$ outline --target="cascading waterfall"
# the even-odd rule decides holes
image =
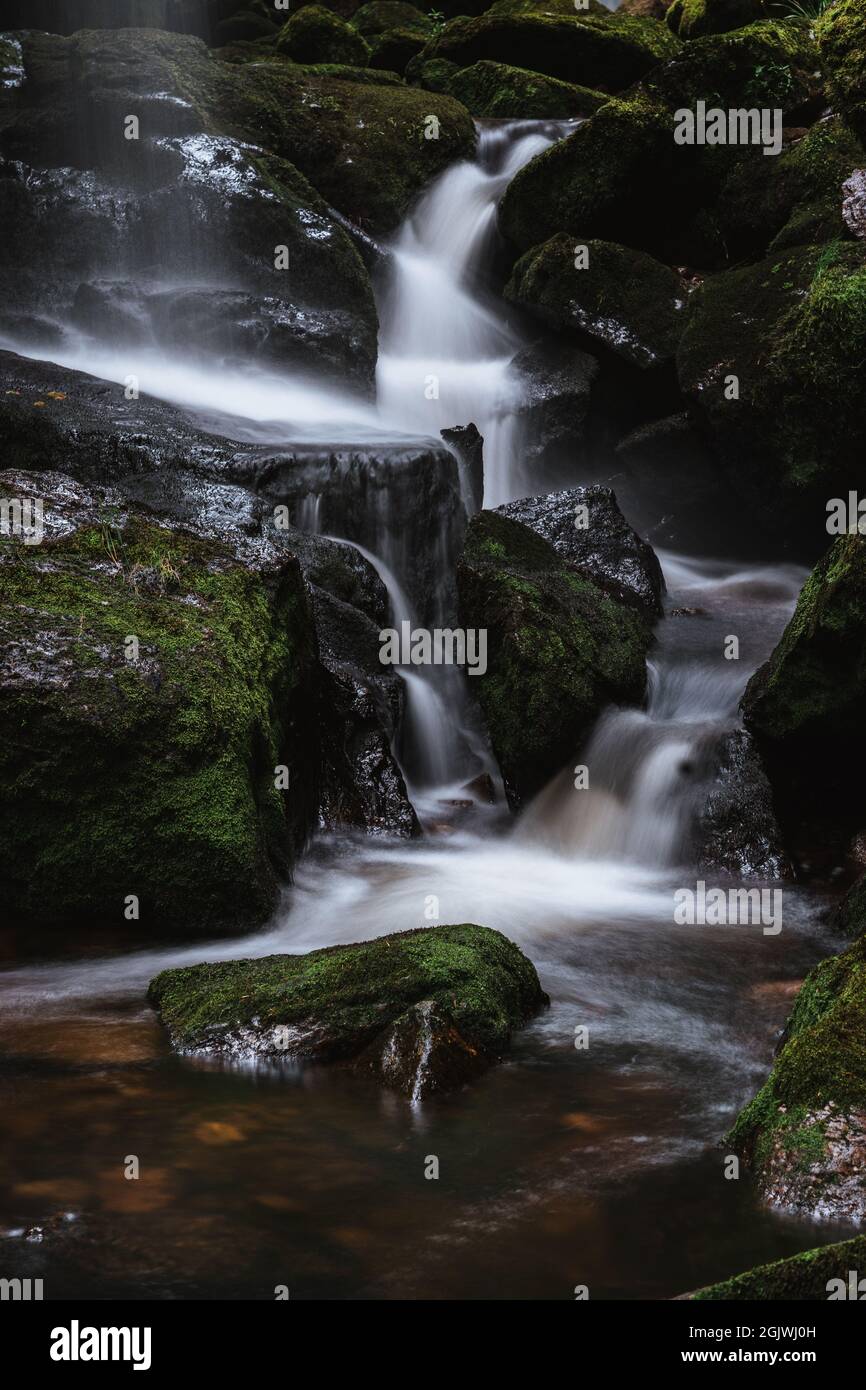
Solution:
[[[378,398],[383,417],[402,430],[431,434],[453,425],[474,422],[484,438],[485,474],[484,506],[495,506],[525,494],[530,482],[521,469],[519,415],[521,383],[510,367],[522,343],[516,331],[503,320],[502,308],[484,288],[483,276],[496,240],[496,208],[507,185],[524,164],[576,127],[577,122],[480,122],[478,157],[448,169],[420,200],[392,246],[387,277],[379,295],[381,333],[377,375]]]

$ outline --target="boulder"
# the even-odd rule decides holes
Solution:
[[[694,39],[707,35],[722,33],[741,28],[771,16],[772,7],[768,0],[673,0],[664,16],[668,27],[682,39]]]
[[[515,805],[541,788],[576,752],[600,712],[610,703],[637,703],[643,698],[646,682],[646,654],[652,639],[651,625],[635,608],[612,597],[593,581],[578,573],[538,533],[498,512],[483,511],[471,519],[457,574],[461,626],[487,630],[488,671],[474,683],[511,803]]]
[[[631,528],[619,509],[615,495],[609,487],[592,486],[574,488],[552,494],[521,499],[496,508],[494,512],[529,527],[550,544],[570,568],[590,579],[605,592],[641,611],[651,618],[661,616],[664,581],[660,565],[651,547]]]
[[[364,38],[336,14],[318,4],[309,4],[295,11],[280,31],[276,41],[276,50],[298,63],[337,63],[363,67],[369,59],[370,49]]]
[[[866,0],[838,0],[831,6],[827,6],[816,21],[815,30],[822,68],[826,76],[826,93],[834,110],[840,113],[852,126],[861,140],[866,140],[866,57],[863,46],[863,28],[866,21]]]
[[[517,380],[518,416],[524,426],[521,443],[526,475],[535,480],[545,477],[568,477],[574,474],[575,455],[585,441],[590,417],[593,387],[599,375],[598,360],[574,345],[567,337],[557,338],[552,337],[536,342],[519,352],[511,362],[511,373]]]
[[[769,659],[752,677],[743,696],[744,720],[762,749],[786,816],[808,812],[818,799],[827,821],[851,817],[856,825],[860,813],[859,782],[866,765],[860,736],[866,677],[866,625],[863,618],[866,601],[866,538],[856,534],[838,537],[804,585],[795,613]]]
[[[484,60],[457,71],[448,84],[448,92],[458,100],[476,117],[495,118],[558,119],[590,115],[609,99],[606,94],[507,64]]]
[[[263,920],[276,904],[279,887],[304,842],[314,816],[311,685],[315,659],[315,637],[298,561],[291,556],[231,547],[164,524],[111,489],[86,486],[59,472],[5,472],[0,483],[4,499],[37,499],[44,509],[44,537],[34,545],[5,534],[0,545],[0,588],[3,598],[0,713],[3,729],[0,790],[7,829],[2,841],[8,910],[25,919],[60,923],[82,918],[96,925],[122,927],[134,897],[145,930],[184,927],[188,930],[247,929]],[[287,787],[278,784],[278,768],[287,768]]]
[[[801,18],[764,20],[733,31],[694,39],[647,75],[642,87],[674,108],[694,107],[698,100],[705,100],[708,107],[737,108],[780,108],[785,115],[817,96],[820,89],[819,60],[811,21]]]
[[[724,737],[714,756],[714,771],[696,831],[696,858],[701,872],[724,872],[738,878],[774,879],[789,876],[790,870],[774,808],[772,789],[753,740],[744,730],[735,730]]]
[[[234,1059],[347,1064],[378,1079],[415,1102],[466,1083],[505,1054],[512,1032],[530,1019],[547,1001],[532,963],[500,933],[477,925],[458,925],[408,931],[365,942],[313,951],[306,955],[279,955],[166,970],[152,981],[147,992],[178,1051]]]
[[[741,1112],[727,1140],[752,1168],[761,1193],[770,1204],[818,1219],[861,1222],[866,1214],[866,941],[862,939],[842,954],[823,961],[807,977],[787,1022],[771,1074],[759,1094]]]
[[[484,488],[483,439],[474,423],[466,426],[448,428],[441,431],[441,436],[454,452],[458,462],[461,493],[467,513],[472,514],[481,509]]]
[[[483,60],[522,67],[549,77],[609,91],[620,91],[632,84],[665,58],[679,51],[679,41],[667,29],[653,21],[627,16],[563,16],[538,13],[505,14],[490,12],[478,17],[453,19],[429,42],[424,54],[426,60],[443,59],[466,67]]]
[[[850,1297],[850,1271],[863,1269],[866,1258],[866,1236],[862,1236],[804,1251],[793,1256],[760,1266],[689,1294],[680,1296],[696,1301],[769,1301],[780,1302],[806,1301],[825,1302],[833,1291],[845,1290],[844,1297]]]
[[[412,30],[429,35],[433,32],[433,23],[427,14],[405,0],[370,0],[354,12],[352,24],[359,34],[368,39],[394,29]]]
[[[859,877],[846,893],[832,914],[831,922],[834,929],[852,938],[861,938],[866,936],[866,874]]]
[[[376,68],[400,74],[404,73],[410,61],[418,55],[425,48],[426,39],[424,34],[414,28],[389,30],[370,39],[370,65]]]
[[[846,496],[864,474],[860,441],[866,428],[866,403],[861,388],[861,363],[866,352],[866,262],[861,244],[836,242],[828,246],[797,248],[771,256],[755,265],[727,271],[707,279],[691,297],[688,319],[677,358],[681,388],[704,417],[717,453],[736,492],[759,517],[768,533],[809,547],[813,554],[826,542],[827,500]]]
[[[571,330],[589,348],[613,353],[642,370],[672,361],[685,323],[686,289],[680,276],[645,253],[604,241],[591,240],[577,244],[575,238],[561,234],[528,252],[517,261],[505,291],[505,297],[555,328]],[[588,263],[577,268],[577,256],[586,252]]]

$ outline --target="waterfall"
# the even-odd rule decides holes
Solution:
[[[526,493],[530,486],[521,469],[519,417],[521,386],[510,365],[524,342],[503,317],[502,307],[485,288],[484,279],[497,238],[496,207],[509,182],[524,164],[576,127],[577,121],[510,121],[479,124],[478,159],[455,164],[434,183],[411,214],[392,245],[387,274],[378,294],[381,327],[377,379],[378,400],[383,417],[404,431],[436,434],[443,428],[475,422],[484,438],[485,480],[484,506],[494,506]]]

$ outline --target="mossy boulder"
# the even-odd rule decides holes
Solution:
[[[535,13],[506,15],[489,13],[476,18],[456,18],[431,40],[424,53],[425,59],[445,59],[466,67],[483,60],[518,66],[568,82],[611,91],[622,91],[680,48],[679,42],[667,29],[653,21],[630,17],[569,17]]]
[[[581,15],[610,16],[611,12],[600,0],[582,0],[579,5],[573,0],[495,0],[495,4],[485,7],[488,13],[496,15],[534,15],[567,16],[573,18]]]
[[[680,51],[648,75],[643,86],[673,108],[693,108],[698,100],[706,101],[708,107],[735,108],[780,108],[785,115],[817,95],[820,87],[818,53],[811,24],[805,19],[764,20],[730,33],[710,35],[685,44]]]
[[[754,265],[714,275],[693,296],[677,359],[682,390],[701,411],[710,428],[717,451],[739,495],[762,514],[764,525],[777,534],[798,535],[816,551],[826,540],[826,502],[834,496],[842,497],[864,477],[861,441],[866,429],[866,403],[862,390],[862,363],[866,354],[866,255],[861,244],[837,242],[824,247],[805,247],[781,252]]]
[[[298,562],[291,556],[240,557],[230,546],[166,526],[109,490],[83,487],[61,473],[7,474],[0,481],[4,498],[42,498],[45,537],[36,545],[5,535],[0,544],[3,650],[0,676],[2,855],[7,911],[28,920],[123,926],[134,896],[142,930],[247,928],[263,920],[275,905],[279,888],[307,834],[315,809],[309,753],[314,735],[309,695],[316,643]],[[278,790],[277,767],[287,767],[289,787]]]
[[[795,612],[772,655],[750,680],[743,698],[744,721],[762,745],[787,814],[798,805],[808,806],[820,792],[828,819],[843,815],[846,805],[856,820],[859,801],[859,781],[866,764],[862,748],[862,713],[866,696],[866,538],[857,534],[839,536],[810,575],[802,591]]]
[[[673,0],[664,16],[668,27],[682,39],[694,39],[707,35],[722,33],[744,27],[771,15],[771,6],[768,0]]]
[[[848,890],[836,908],[832,916],[832,923],[835,929],[852,938],[866,937],[866,874],[862,874]]]
[[[356,11],[352,18],[352,26],[367,39],[394,29],[405,30],[409,29],[430,35],[433,31],[434,25],[429,16],[413,5],[401,0],[370,0]]]
[[[604,592],[600,586],[570,566],[547,541],[530,528],[499,513],[483,511],[471,519],[457,576],[461,625],[487,630],[487,672],[473,682],[512,804],[532,795],[575,754],[597,716],[608,703],[637,703],[643,698],[646,684],[646,654],[651,641],[651,624],[635,609]]]
[[[572,331],[592,349],[602,347],[642,370],[673,360],[685,321],[686,291],[680,276],[645,253],[604,241],[590,240],[577,246],[574,238],[560,235],[526,253],[516,264],[505,292],[508,299],[557,329]],[[576,269],[576,258],[585,250],[589,264]]]
[[[850,1297],[850,1271],[862,1271],[866,1264],[866,1236],[860,1235],[847,1240],[805,1251],[791,1257],[760,1266],[689,1294],[689,1299],[696,1301],[827,1301],[833,1292],[839,1297]]]
[[[476,117],[499,118],[553,119],[590,115],[609,99],[606,94],[538,74],[523,68],[490,61],[481,61],[457,72],[448,83],[448,91]]]
[[[376,68],[400,74],[404,73],[408,63],[422,51],[426,44],[425,35],[414,29],[393,29],[370,38],[370,65]]]
[[[822,65],[826,78],[826,93],[835,110],[845,116],[862,140],[866,140],[866,0],[838,0],[826,8],[814,25]]]
[[[327,948],[304,955],[279,955],[166,970],[151,982],[147,995],[180,1052],[346,1064],[367,1071],[414,1100],[463,1084],[503,1055],[512,1034],[547,1002],[532,963],[500,933],[481,926],[466,924],[408,931],[365,942]]]
[[[808,976],[794,1003],[770,1077],[753,1101],[743,1108],[728,1139],[753,1169],[763,1195],[772,1204],[820,1218],[861,1221],[866,1214],[866,941],[859,941],[842,954],[823,961]]]
[[[280,31],[276,41],[277,51],[299,63],[338,63],[363,67],[368,61],[370,51],[365,39],[348,24],[323,6],[311,3],[296,11]]]
[[[741,151],[724,148],[691,147],[674,144],[674,114],[664,103],[638,90],[632,98],[613,98],[569,136],[530,161],[509,184],[499,208],[500,228],[508,240],[523,251],[564,231],[583,241],[590,236],[645,250],[663,261],[708,266],[724,263],[727,254],[712,212],[720,188]]]
[[[736,166],[722,190],[718,207],[718,220],[733,259],[759,259],[769,250],[774,252],[801,245],[819,244],[849,237],[842,213],[843,185],[855,170],[866,166],[866,151],[854,133],[838,116],[817,122],[805,135],[776,158],[766,159],[757,148]]]

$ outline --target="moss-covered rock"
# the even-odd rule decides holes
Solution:
[[[760,1266],[697,1291],[688,1297],[696,1301],[826,1301],[835,1293],[837,1297],[851,1297],[850,1271],[862,1271],[866,1263],[866,1236],[857,1236],[849,1240],[805,1251],[791,1257]],[[859,1290],[855,1296],[862,1299]]]
[[[572,134],[533,159],[511,181],[500,205],[499,219],[502,232],[518,249],[525,250],[565,231],[581,241],[591,236],[644,250],[669,263],[723,264],[726,253],[710,210],[739,150],[681,146],[674,144],[674,115],[664,103],[639,91],[628,99],[613,98]]]
[[[694,39],[704,36],[738,29],[770,16],[771,6],[768,0],[673,0],[666,12],[665,19],[668,27],[682,39]]]
[[[505,1053],[512,1031],[528,1020],[546,1001],[533,965],[514,944],[497,932],[474,924],[407,931],[366,942],[317,950],[306,955],[280,955],[167,970],[152,980],[147,994],[180,1051],[345,1064],[370,1071],[414,1099],[464,1083]]]
[[[487,12],[494,15],[535,15],[566,16],[573,18],[582,14],[606,17],[612,13],[600,0],[583,0],[579,5],[573,0],[496,0],[493,4],[486,7]]]
[[[862,363],[866,354],[866,257],[860,243],[840,243],[781,252],[755,265],[714,275],[691,297],[688,321],[677,358],[682,389],[699,406],[710,427],[718,453],[741,496],[760,509],[765,525],[778,533],[798,530],[816,550],[826,536],[826,501],[843,495],[864,475],[860,441],[866,429],[866,404],[861,387]]]
[[[854,170],[866,166],[866,151],[850,128],[837,116],[819,122],[778,158],[766,159],[757,148],[735,167],[719,198],[718,219],[732,258],[758,259],[769,250],[774,252],[801,245],[818,244],[846,238],[849,234],[842,216],[843,186]]]
[[[499,118],[555,119],[590,115],[609,99],[606,94],[538,74],[526,69],[489,61],[481,61],[456,73],[449,82],[448,91],[476,117]]]
[[[563,17],[537,13],[510,15],[489,13],[473,19],[459,18],[452,21],[426,47],[424,59],[446,59],[464,68],[484,59],[522,67],[551,77],[609,91],[621,91],[679,49],[679,42],[667,29],[651,20],[611,16]]]
[[[516,264],[505,292],[507,298],[556,328],[572,331],[594,348],[603,347],[636,367],[649,368],[673,359],[685,321],[686,292],[679,275],[644,253],[605,241],[591,240],[581,244],[588,256],[588,264],[577,269],[575,238],[561,235],[526,253]]]
[[[758,1095],[742,1111],[728,1139],[749,1163],[768,1202],[823,1218],[862,1220],[866,1212],[866,941],[859,941],[841,955],[825,960],[809,974],[794,1004],[771,1075]]]
[[[343,20],[319,4],[309,4],[296,11],[282,28],[276,41],[277,51],[299,63],[340,63],[352,66],[364,66],[369,58],[369,48],[364,38]]]
[[[488,671],[473,682],[511,800],[515,803],[537,791],[575,752],[601,710],[610,702],[640,702],[646,685],[645,657],[651,640],[650,624],[637,611],[603,592],[599,586],[570,567],[547,542],[533,530],[496,512],[482,511],[471,519],[458,572],[459,609],[462,626],[487,629]]]
[[[806,19],[763,20],[730,33],[709,35],[689,42],[645,79],[645,88],[675,108],[694,107],[698,100],[704,100],[709,107],[734,108],[779,108],[785,113],[793,110],[818,93],[820,83],[817,75],[819,60],[812,27]]]
[[[404,73],[408,63],[422,51],[426,44],[426,36],[413,28],[390,30],[370,38],[370,65],[376,68],[400,74]]]
[[[835,909],[832,918],[832,923],[835,929],[852,938],[866,937],[866,874],[862,874],[849,889]]]
[[[44,539],[36,545],[5,535],[0,546],[3,652],[0,668],[0,797],[5,825],[1,851],[7,910],[26,919],[62,922],[82,916],[99,925],[122,927],[131,894],[137,899],[141,928],[240,929],[261,921],[275,905],[279,884],[301,846],[311,819],[309,682],[316,645],[299,566],[292,556],[239,559],[230,546],[165,526],[108,490],[85,488],[61,474],[3,474],[3,497],[44,499]],[[289,788],[277,789],[276,767],[289,769]]]
[[[405,0],[370,0],[356,11],[352,18],[352,26],[367,39],[394,29],[405,30],[409,29],[430,35],[434,28],[433,22],[427,14]]]
[[[407,65],[405,72],[406,80],[427,91],[445,94],[449,92],[451,81],[460,71],[458,64],[439,59],[425,59],[425,49],[420,54],[416,55]]]
[[[838,0],[826,8],[814,26],[822,65],[826,78],[826,92],[835,109],[849,121],[862,140],[866,140],[866,0]]]

